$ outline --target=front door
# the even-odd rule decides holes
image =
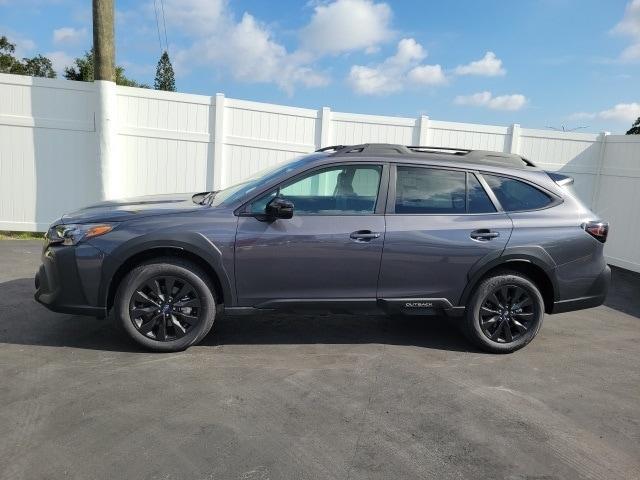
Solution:
[[[384,207],[378,198],[386,198],[386,188],[388,181],[388,167],[381,164],[345,164],[318,169],[295,178],[249,204],[239,219],[236,240],[235,264],[237,293],[241,306],[276,306],[280,304],[324,300],[328,302],[335,300],[375,301],[385,230]],[[294,205],[294,213],[291,219],[266,220],[262,217],[267,203],[276,196],[292,201]]]
[[[485,256],[499,256],[505,248],[512,231],[512,222],[506,214],[497,210],[474,173],[460,170],[431,168],[399,165],[392,174],[386,223],[386,237],[380,275],[379,297],[386,299],[397,298],[445,299],[455,306],[468,280],[467,275],[473,265]]]

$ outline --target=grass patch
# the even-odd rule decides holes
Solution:
[[[0,231],[0,240],[28,240],[37,239],[39,240],[44,238],[44,233],[40,232],[28,232],[6,231]]]

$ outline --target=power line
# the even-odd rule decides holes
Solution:
[[[577,130],[588,128],[590,127],[588,126],[579,126],[571,128],[564,125],[559,126],[561,127],[549,126],[545,127],[555,131],[569,132],[573,132]]]
[[[159,25],[159,21],[157,8],[157,4],[156,0],[154,0],[154,10],[156,22],[158,37],[160,50],[161,54],[163,51],[161,39],[161,35]]]
[[[168,46],[168,42],[166,24],[164,8],[164,0],[160,0],[161,5],[163,22],[165,39],[165,44],[167,53],[169,53]]]

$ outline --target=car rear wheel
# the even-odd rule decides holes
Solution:
[[[132,339],[141,345],[152,350],[166,352],[183,350],[199,342],[211,330],[215,316],[215,301],[208,276],[194,264],[177,259],[160,259],[140,265],[127,274],[119,286],[114,303],[117,320]]]
[[[466,308],[465,321],[465,333],[474,343],[484,350],[495,353],[510,353],[527,345],[536,335],[542,326],[544,314],[544,301],[537,287],[531,280],[516,272],[504,272],[486,278],[477,286]]]

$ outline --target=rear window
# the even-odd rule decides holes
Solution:
[[[524,182],[510,178],[492,175],[483,174],[483,176],[496,196],[505,211],[512,211],[531,210],[543,208],[549,205],[553,201],[550,196],[536,188]]]

